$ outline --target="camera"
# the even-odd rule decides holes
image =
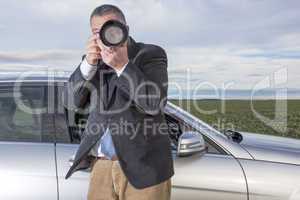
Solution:
[[[110,20],[106,22],[105,22],[102,27],[99,33],[100,40],[101,40],[103,44],[109,47],[118,46],[122,45],[127,39],[129,37],[128,34],[128,29],[126,25],[116,20]]]

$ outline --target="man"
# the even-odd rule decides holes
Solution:
[[[167,58],[163,49],[154,45],[137,43],[130,36],[123,45],[116,47],[106,47],[99,38],[99,32],[103,24],[109,20],[117,20],[126,25],[126,20],[121,10],[114,5],[102,5],[94,10],[91,15],[90,20],[92,35],[88,42],[86,53],[81,63],[69,79],[67,95],[72,105],[78,112],[88,105],[90,111],[86,127],[78,150],[75,156],[74,163],[65,177],[70,177],[73,172],[82,168],[87,163],[92,166],[88,195],[88,200],[108,200],[112,199],[141,200],[165,200],[170,199],[171,187],[171,178],[174,173],[170,142],[163,112],[167,99]]]

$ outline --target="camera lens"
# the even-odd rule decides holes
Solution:
[[[100,31],[100,38],[104,45],[109,46],[118,46],[125,42],[127,40],[128,36],[128,30],[126,26],[120,22],[115,20],[109,20],[111,21],[107,21],[102,27]]]
[[[114,45],[119,43],[123,40],[124,34],[121,28],[116,26],[111,26],[109,27],[105,30],[104,35],[105,38],[109,43]]]

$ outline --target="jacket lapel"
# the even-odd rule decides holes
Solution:
[[[106,81],[104,80],[105,76],[106,68],[105,64],[102,62],[101,62],[97,65],[99,66],[98,70],[99,84],[99,94],[100,100],[104,107],[105,108],[107,108],[107,103],[106,98],[107,90]]]
[[[138,51],[138,46],[135,41],[131,36],[128,41],[127,47],[128,49],[128,56],[130,61],[131,59],[134,63],[133,58],[136,57],[136,55]]]
[[[108,99],[107,106],[109,107],[110,104],[112,100],[112,98],[115,92],[116,88],[115,80],[117,77],[118,76],[114,73],[111,78],[109,82],[109,84],[107,88],[109,88],[108,93]]]
[[[102,98],[102,100],[106,109],[108,109],[112,99],[116,90],[116,87],[115,80],[118,78],[116,73],[108,66],[105,63],[101,62],[100,61],[101,66],[99,71],[103,74],[101,75],[100,76],[100,95]],[[127,44],[129,61],[130,60],[131,60],[135,57],[138,50],[137,47],[136,42],[130,37]],[[106,70],[108,70],[113,73],[113,74],[110,81],[108,86],[105,84],[108,84],[104,80],[105,73],[108,71]],[[108,92],[107,90],[108,88]]]

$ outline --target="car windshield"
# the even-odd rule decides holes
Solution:
[[[197,130],[198,130],[203,133],[207,133],[207,135],[213,135],[217,137],[222,137],[228,139],[228,137],[222,133],[215,129],[211,126],[186,111],[170,102],[169,101],[167,105],[165,111],[168,113],[174,114],[181,118],[182,119],[187,123]]]

